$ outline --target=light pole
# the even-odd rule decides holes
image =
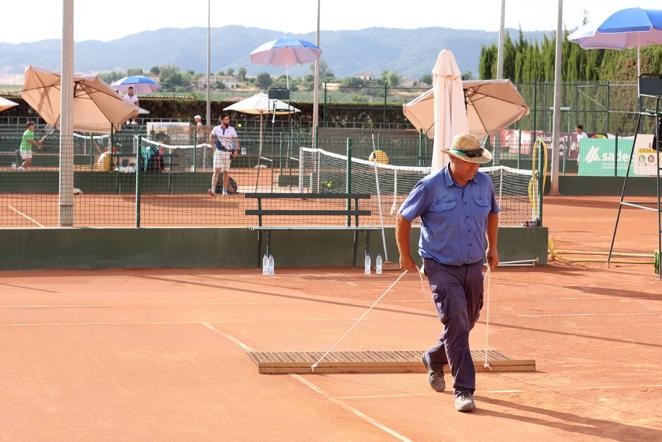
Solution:
[[[551,184],[550,195],[559,195],[559,175],[560,145],[559,147],[561,118],[560,111],[560,104],[561,97],[560,90],[562,78],[561,68],[562,58],[562,41],[563,37],[562,26],[562,20],[563,0],[558,0],[557,26],[556,35],[555,64],[553,116],[552,148],[551,177]]]
[[[60,167],[59,178],[59,225],[65,227],[73,227],[74,217],[73,194],[73,100],[74,89],[73,80],[74,56],[74,33],[73,29],[74,21],[74,0],[63,0],[61,59],[60,125],[59,156]]]
[[[319,58],[317,58],[314,63],[314,79],[313,102],[312,131],[311,131],[312,143],[313,147],[317,148],[317,135],[319,116]],[[316,45],[320,48],[320,6],[321,0],[317,0],[317,15],[316,38]]]
[[[206,125],[211,127],[211,97],[210,88],[211,66],[211,29],[210,22],[211,24],[210,15],[210,4],[211,0],[208,0],[208,18],[207,41],[207,70],[206,93]]]
[[[505,29],[505,0],[501,0],[501,9],[500,26],[498,47],[497,62],[497,70],[496,79],[503,79],[503,59],[504,51]]]

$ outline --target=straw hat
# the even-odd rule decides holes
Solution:
[[[492,159],[492,155],[488,150],[481,147],[479,141],[475,136],[468,134],[459,134],[454,136],[451,148],[449,149],[440,149],[443,151],[454,157],[467,162],[482,164],[490,162]]]

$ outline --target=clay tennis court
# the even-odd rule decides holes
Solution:
[[[556,261],[543,268],[500,268],[492,274],[489,346],[512,357],[536,359],[536,373],[478,373],[477,411],[469,415],[455,412],[451,393],[436,393],[428,387],[425,374],[260,375],[245,351],[307,351],[328,349],[400,273],[365,276],[357,269],[276,269],[276,277],[263,277],[254,269],[59,271],[0,272],[0,344],[3,349],[0,427],[2,439],[243,440],[587,440],[650,441],[662,438],[662,286],[649,265],[617,264],[608,272],[602,263],[565,263]],[[441,326],[417,276],[407,275],[339,346],[338,350],[423,350],[436,339]],[[558,249],[607,251],[616,210],[614,197],[546,197],[543,216]],[[655,247],[655,213],[626,209],[616,245],[618,250],[650,253]],[[472,335],[472,349],[485,348],[485,310]]]

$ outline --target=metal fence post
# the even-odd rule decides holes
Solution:
[[[351,200],[350,195],[352,192],[352,140],[347,137],[346,142],[347,169],[346,172],[346,185],[347,201],[346,206],[347,210],[351,210]],[[347,217],[347,226],[351,226],[351,217],[349,214]]]
[[[386,82],[384,85],[384,101],[383,106],[384,104],[383,111],[383,122],[384,126],[386,126],[387,120],[386,112],[387,106],[388,85]]]
[[[533,132],[530,143],[530,149],[531,149],[530,153],[532,156],[533,147],[534,141],[535,143],[537,124],[537,82],[534,82],[533,87],[534,85],[533,94]]]
[[[605,134],[609,134],[609,127],[610,107],[610,83],[611,82],[607,81],[607,89],[606,106],[607,110],[606,111],[606,121]]]
[[[423,138],[424,134],[422,129],[419,130],[418,145],[418,167],[422,166],[423,162]]]
[[[323,109],[323,119],[324,127],[328,127],[327,118],[327,82],[324,82],[324,88]]]
[[[142,137],[140,134],[138,137],[138,145],[136,150],[135,183],[135,216],[136,228],[140,228],[141,221],[140,217],[141,185],[141,151]]]
[[[192,162],[193,162],[191,170],[194,174],[196,171],[197,147],[197,142],[198,130],[197,121],[195,127],[194,125],[193,142],[193,149]]]
[[[542,142],[540,144],[540,151],[538,160],[539,164],[538,167],[539,171],[538,196],[539,222],[539,226],[543,226],[543,201],[545,180],[544,178],[546,171],[544,168],[544,154],[543,149],[546,149],[546,145]]]
[[[619,144],[619,138],[617,134],[615,138],[614,159],[614,176],[617,177],[618,175],[618,164]]]

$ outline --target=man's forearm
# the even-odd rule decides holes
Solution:
[[[491,213],[488,215],[487,226],[487,232],[488,246],[493,249],[496,249],[497,245],[498,235],[498,229],[499,217],[498,213]]]
[[[405,218],[402,215],[398,214],[396,218],[396,224],[395,228],[396,242],[400,256],[410,256],[410,245],[411,223]]]

